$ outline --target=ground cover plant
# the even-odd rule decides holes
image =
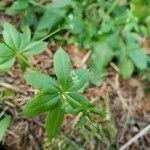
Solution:
[[[105,116],[105,111],[103,111],[97,108],[85,97],[78,92],[88,81],[89,79],[88,70],[86,69],[80,69],[71,73],[71,65],[69,57],[65,52],[64,50],[60,48],[56,53],[54,56],[54,70],[55,70],[58,82],[54,79],[49,76],[36,72],[26,74],[25,77],[26,81],[30,84],[35,88],[39,89],[41,92],[30,101],[28,102],[23,111],[23,115],[24,114],[28,116],[35,116],[43,112],[47,112],[46,127],[47,132],[50,139],[54,137],[58,132],[63,122],[65,112],[73,114],[77,114],[81,112],[85,115],[93,122],[93,120],[90,114],[90,113],[94,113],[99,115],[101,116]]]
[[[56,149],[60,148],[65,149],[88,149],[88,145],[92,149],[96,149],[96,146],[102,149],[123,149],[128,147],[128,143],[124,143],[130,140],[140,129],[145,128],[136,120],[138,117],[137,113],[142,114],[149,114],[149,100],[149,86],[147,85],[150,78],[149,73],[150,58],[149,54],[150,18],[150,0],[127,0],[129,1],[110,0],[106,1],[102,0],[75,0],[54,0],[50,1],[42,0],[38,1],[34,0],[16,0],[12,1],[0,1],[0,18],[2,15],[2,24],[0,21],[0,87],[0,114],[0,140],[5,146],[5,137],[8,144],[9,138],[8,134],[18,137],[15,133],[11,131],[11,127],[19,122],[26,127],[19,141],[19,145],[26,145],[20,142],[34,143],[39,149]],[[38,134],[34,133],[37,128],[42,135],[39,141]],[[145,147],[150,144],[145,136],[142,142],[146,141]],[[127,131],[134,125],[134,131]],[[125,124],[123,123],[125,114],[127,114]],[[146,129],[149,129],[149,125],[146,121],[145,125],[147,125]],[[35,123],[39,127],[31,126]],[[116,117],[120,115],[119,119]],[[124,146],[120,147],[123,143]]]
[[[25,69],[25,66],[30,66],[33,64],[31,64],[26,60],[26,56],[35,55],[39,54],[45,49],[47,45],[46,42],[40,41],[30,41],[31,39],[31,34],[29,29],[24,29],[26,30],[22,33],[19,33],[15,28],[15,27],[10,24],[6,22],[3,27],[4,27],[4,29],[3,36],[4,40],[0,45],[1,52],[0,57],[1,63],[0,68],[0,72],[3,72],[8,70],[14,63],[16,58],[18,60],[22,69]]]

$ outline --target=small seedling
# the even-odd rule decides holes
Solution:
[[[88,116],[90,120],[91,118],[91,113],[100,114],[98,115],[104,116],[105,112],[100,110],[93,105],[88,99],[79,92],[83,87],[89,80],[89,74],[88,69],[79,69],[75,71],[71,71],[71,63],[70,59],[68,55],[64,50],[60,48],[55,54],[54,57],[54,69],[57,77],[57,81],[49,76],[41,73],[39,72],[33,72],[25,74],[25,78],[28,83],[35,88],[37,88],[40,92],[28,102],[23,111],[23,114],[30,117],[35,116],[41,114],[39,113],[47,112],[47,116],[45,125],[48,136],[51,139],[56,136],[60,129],[63,122],[64,116],[65,113],[76,114],[80,113],[80,112],[84,115]]]
[[[29,56],[36,55],[42,53],[45,48],[47,47],[47,43],[40,40],[41,41],[32,41],[31,37],[31,33],[29,29],[27,28],[26,27],[22,33],[18,32],[14,26],[9,23],[5,22],[3,26],[4,28],[3,35],[4,41],[0,43],[0,72],[4,72],[11,68],[15,62],[16,58],[19,61],[21,69],[23,69],[23,70],[28,66],[32,67],[33,69],[33,65],[28,61],[26,57]]]

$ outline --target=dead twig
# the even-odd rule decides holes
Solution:
[[[75,119],[73,123],[71,128],[74,129],[76,125],[80,119],[82,115],[82,113],[79,113]]]
[[[108,82],[116,92],[121,102],[124,109],[128,110],[128,105],[126,101],[127,101],[122,95],[121,93],[119,79],[119,74],[117,74],[115,78],[115,83],[111,83],[113,82],[108,79],[107,82],[108,80]]]
[[[91,54],[91,51],[87,52],[87,53],[84,57],[81,62],[81,67],[83,67],[86,62],[89,58]]]
[[[136,141],[141,137],[147,133],[150,129],[150,124],[149,124],[144,128],[136,135],[130,140],[122,146],[119,150],[123,150],[127,149],[130,145]]]
[[[5,82],[0,81],[0,86],[10,89],[16,92],[21,92],[18,87],[15,86],[7,83]]]
[[[119,69],[116,64],[112,63],[110,64],[114,70],[118,73],[119,73]]]
[[[0,118],[3,116],[8,109],[10,107],[6,106],[2,112],[0,114]]]
[[[126,118],[123,124],[123,128],[121,132],[121,134],[119,140],[119,141],[123,141],[124,135],[127,129],[127,125],[131,117],[133,112],[131,111],[133,111],[132,108],[133,110],[132,105],[130,102],[128,110],[126,117]]]

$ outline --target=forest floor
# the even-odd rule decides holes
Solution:
[[[101,99],[106,95],[109,99],[109,107],[111,111],[113,119],[117,127],[118,133],[116,142],[120,145],[124,144],[131,139],[145,127],[147,126],[150,121],[150,95],[147,91],[150,87],[148,83],[136,76],[131,79],[127,81],[121,80],[117,71],[117,67],[112,63],[109,69],[109,77],[103,82],[102,86],[98,87],[91,86],[86,90],[85,95],[89,97],[94,103],[100,103]],[[27,85],[26,85],[21,72],[19,70],[17,62],[16,65],[6,74],[0,76],[0,91],[4,91],[8,94],[0,98],[3,100],[4,110],[13,117],[11,125],[8,130],[7,135],[4,142],[6,149],[16,150],[23,149],[28,149],[32,148],[39,149],[46,138],[44,131],[43,123],[44,115],[31,119],[23,117],[21,113],[23,107],[36,91]],[[52,76],[54,75],[53,70],[53,66],[52,62],[53,54],[57,47],[52,47],[54,48],[47,49],[45,53],[40,55],[35,58],[31,57],[30,61],[44,72]],[[79,51],[76,47],[72,46],[66,46],[65,50],[66,49],[71,57],[73,64],[74,68],[83,67],[88,67],[87,59],[88,53],[83,52]],[[146,134],[139,138],[135,143],[131,145],[131,149],[149,149],[150,145],[150,134]],[[64,127],[64,132],[71,132],[72,127],[78,116],[66,116]],[[90,147],[87,149],[95,149],[96,147],[93,142],[93,145],[89,144]]]
[[[119,75],[117,66],[113,62],[109,68],[108,77],[102,84],[99,88],[91,85],[86,90],[84,94],[93,102],[98,105],[99,105],[105,96],[109,101],[109,108],[112,114],[112,119],[116,126],[117,130],[117,134],[116,143],[120,147],[130,140],[142,130],[150,123],[150,93],[147,91],[150,89],[150,85],[147,81],[143,80],[140,76],[136,75],[127,81],[122,80]],[[7,73],[0,76],[0,93],[5,93],[2,95],[0,95],[0,99],[4,111],[0,113],[1,116],[3,112],[12,115],[12,120],[11,125],[8,130],[5,138],[3,142],[3,146],[0,147],[0,150],[4,149],[9,150],[27,150],[34,149],[38,150],[42,149],[44,143],[44,147],[48,150],[47,141],[46,135],[45,135],[43,123],[44,123],[45,113],[39,117],[32,118],[28,118],[24,117],[21,113],[23,107],[32,96],[37,91],[26,84],[24,78],[23,80],[23,75],[19,69],[17,62],[14,67]],[[102,143],[98,144],[95,138],[93,138],[85,144],[79,134],[72,135],[71,131],[78,120],[80,116],[72,116],[66,115],[63,127],[63,132],[67,134],[70,144],[72,141],[80,147],[82,145],[84,149],[94,150],[105,149],[107,148]],[[50,42],[49,47],[43,54],[41,54],[38,56],[29,58],[31,62],[39,68],[45,73],[54,76],[52,59],[53,55],[56,50],[58,46]],[[67,51],[70,56],[73,63],[73,68],[84,67],[88,68],[88,59],[90,56],[90,52],[80,51],[74,46],[70,44],[63,48]],[[134,150],[146,150],[150,149],[150,133],[148,134],[145,133],[137,140],[132,144],[131,144],[129,149]],[[59,140],[61,141],[63,137],[60,135]],[[2,21],[3,19],[3,15],[0,19]]]

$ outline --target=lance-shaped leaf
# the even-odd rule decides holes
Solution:
[[[83,109],[81,108],[83,107],[79,107],[75,108],[73,107],[69,104],[68,103],[65,107],[65,112],[70,114],[75,115],[79,113],[80,111],[81,113]],[[69,98],[68,100],[70,100]]]
[[[55,9],[51,7],[49,8],[47,8],[47,9],[43,15],[40,19],[38,23],[37,28],[36,30],[38,31],[42,31],[43,33],[43,30],[47,29],[51,31],[54,27],[56,27],[58,23],[62,20],[66,13],[67,12],[63,9]],[[50,18],[52,19],[49,19]]]
[[[114,53],[108,42],[102,42],[98,43],[95,43],[94,46],[94,50],[91,56],[90,65],[91,70],[90,73],[90,79],[93,84],[97,86],[100,86],[100,83],[101,85],[103,78],[104,80],[103,75],[106,74],[107,70],[107,67],[112,59],[113,59],[114,55]]]
[[[6,9],[6,13],[10,15],[18,13],[24,10],[27,10],[27,8],[29,4],[28,5],[28,0],[18,0],[14,1],[14,2],[11,7],[10,7]]]
[[[49,110],[46,121],[46,130],[49,138],[51,139],[57,135],[60,130],[61,126],[63,122],[64,116],[64,112],[61,107],[61,105],[57,105],[57,106],[53,108],[50,110]]]
[[[0,121],[0,143],[7,129],[10,124],[11,121],[11,117],[10,116],[6,116],[5,118]]]
[[[0,65],[0,72],[4,72],[11,68],[13,65],[15,61],[15,58],[12,58],[6,61],[1,64]]]
[[[82,105],[77,101],[67,94],[64,96],[66,97],[68,102],[71,106],[72,108],[77,109],[82,109]]]
[[[128,33],[126,38],[127,46],[127,53],[129,57],[138,69],[143,70],[147,68],[147,57],[145,53],[143,48],[141,47],[140,42],[140,36],[138,34],[132,33]]]
[[[70,88],[69,87],[69,91],[77,91],[81,89],[89,80],[89,73],[88,69],[78,69],[77,71],[72,73],[72,79],[73,81]]]
[[[57,86],[58,87],[57,83],[54,79],[47,75],[43,74],[39,72],[34,72],[30,73],[27,73],[25,76],[26,81],[32,86],[35,88],[40,89],[38,90],[46,91],[50,93],[54,93],[58,91],[58,90]]]
[[[10,57],[14,54],[13,53],[12,49],[11,49],[3,43],[0,43],[0,58],[3,57],[1,58],[6,57]]]
[[[147,58],[145,52],[144,54],[144,50],[138,47],[133,47],[133,48],[128,50],[128,52],[129,56],[137,68],[143,70],[147,68]]]
[[[71,79],[71,74],[70,76],[71,68],[71,64],[70,59],[67,53],[61,48],[58,50],[57,51],[54,56],[54,69],[58,79],[64,89],[65,89],[70,85]]]
[[[93,104],[84,96],[78,93],[71,93],[66,95],[68,95],[67,99],[68,98],[69,100],[69,98],[77,102],[78,105],[78,103],[85,109],[90,108],[94,106],[94,104]]]
[[[21,50],[21,54],[22,53],[26,55],[36,55],[41,53],[46,49],[47,45],[47,43],[42,41],[33,41],[35,42],[30,42],[25,48]]]
[[[26,26],[23,30],[23,33],[20,33],[20,47],[19,48],[21,52],[23,49],[25,49],[26,46],[30,43],[31,37],[31,32],[29,28],[27,27]]]
[[[10,47],[16,50],[18,50],[18,49],[20,45],[20,37],[19,32],[17,32],[16,28],[11,24],[7,22],[6,23],[5,22],[3,26],[4,28],[3,35],[5,43]]]
[[[41,94],[37,96],[36,96],[28,102],[23,110],[23,114],[27,116],[35,116],[40,114],[40,113],[48,111],[54,107],[55,107],[55,105],[59,103],[60,99],[60,96],[56,94],[50,94],[45,93]]]
[[[13,51],[9,48],[3,43],[0,43],[0,70],[1,72],[9,69],[9,65],[10,67],[11,65],[12,64],[10,60],[12,59],[13,55]]]
[[[107,113],[105,110],[102,110],[98,108],[93,107],[95,108],[90,108],[89,111],[95,114],[100,115],[100,116],[105,117]]]
[[[124,58],[124,59],[119,61],[119,67],[120,73],[123,79],[129,79],[133,73],[134,71],[134,64],[132,62],[129,58]]]
[[[1,65],[11,59],[10,57],[0,57],[0,65]]]

